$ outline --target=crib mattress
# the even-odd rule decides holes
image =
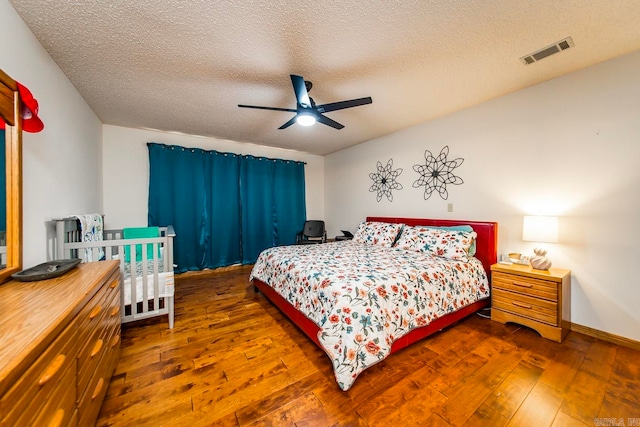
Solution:
[[[174,272],[158,272],[158,298],[171,297],[174,295]],[[135,301],[140,302],[144,301],[144,279],[141,275],[134,278],[135,282]],[[131,277],[125,277],[123,289],[125,305],[130,305],[133,299],[132,296],[132,281]],[[155,296],[154,275],[150,273],[147,277],[147,299],[153,299]]]

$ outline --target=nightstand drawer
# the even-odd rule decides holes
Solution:
[[[496,289],[495,286],[492,292],[492,307],[496,309],[512,313],[538,321],[554,326],[558,326],[558,307],[557,303],[512,292],[505,291],[500,289]]]
[[[499,289],[515,292],[533,297],[542,298],[551,301],[558,302],[558,286],[556,282],[542,280],[538,279],[499,272],[494,271],[492,275],[492,286],[494,290]]]

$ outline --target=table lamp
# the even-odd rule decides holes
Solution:
[[[523,234],[522,239],[525,241],[532,241],[542,243],[551,243],[558,242],[558,218],[551,216],[524,216],[523,227]],[[548,270],[551,266],[551,262],[546,256],[547,251],[540,247],[534,249],[535,255],[530,260],[530,264],[534,269],[543,270]]]

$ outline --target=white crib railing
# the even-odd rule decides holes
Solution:
[[[161,237],[128,239],[123,239],[123,230],[104,230],[103,235],[104,240],[85,242],[81,242],[81,234],[78,221],[73,217],[62,220],[56,220],[56,255],[58,259],[82,258],[84,263],[88,259],[98,261],[106,259],[120,259],[121,287],[121,318],[123,323],[167,314],[169,319],[169,327],[173,328],[174,314],[173,238],[175,234],[172,226],[159,227]],[[125,262],[125,246],[128,250],[130,262]],[[91,257],[86,256],[86,250],[91,252]],[[137,257],[137,247],[142,257]],[[138,258],[145,260],[136,262]]]

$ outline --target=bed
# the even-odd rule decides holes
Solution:
[[[173,240],[175,233],[172,226],[123,229],[117,230],[103,230],[103,240],[81,242],[81,226],[76,218],[68,218],[56,221],[56,250],[57,258],[64,259],[81,258],[85,263],[109,259],[119,259],[122,286],[121,299],[121,322],[124,323],[159,316],[167,316],[170,330],[174,327],[174,285]],[[124,238],[128,230],[135,238]],[[149,232],[158,237],[144,237]]]
[[[361,372],[395,352],[452,324],[490,304],[490,266],[497,261],[497,222],[380,217],[368,217],[359,227],[353,240],[306,246],[286,246],[267,249],[261,253],[252,270],[250,277],[257,291],[261,291],[328,355],[332,362],[337,383],[342,390],[348,390]]]

